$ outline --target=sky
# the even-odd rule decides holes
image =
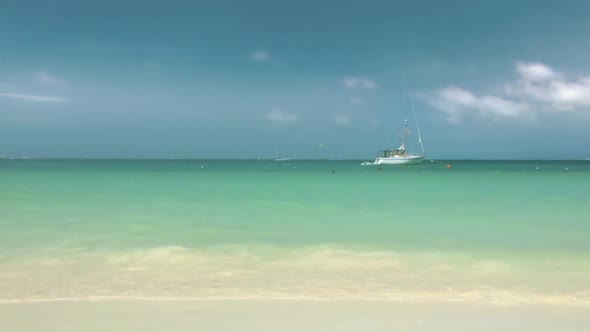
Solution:
[[[413,100],[427,159],[590,159],[590,1],[569,0],[495,1],[471,0],[409,1],[263,0],[233,1],[129,0],[0,0],[0,155],[15,156],[77,158],[313,158],[372,159],[378,150],[399,146],[403,119],[409,119],[408,151],[420,152],[411,104]]]

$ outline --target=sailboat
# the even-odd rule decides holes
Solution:
[[[276,162],[280,162],[289,161],[293,159],[294,158],[282,157],[281,157],[279,153],[278,148],[275,148],[276,152],[276,153],[278,157],[273,160]]]
[[[411,154],[407,153],[405,141],[407,136],[409,135],[409,131],[407,127],[407,119],[404,120],[403,127],[401,134],[401,145],[396,149],[389,149],[381,151],[379,155],[376,158],[374,162],[363,162],[362,165],[397,165],[420,164],[424,159],[424,148],[423,146],[419,127],[415,110],[413,99],[410,94],[411,104],[418,135],[418,140],[423,154]]]

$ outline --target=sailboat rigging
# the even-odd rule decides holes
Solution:
[[[407,126],[408,119],[404,119],[403,128],[401,134],[401,145],[396,149],[389,149],[381,151],[379,155],[376,158],[374,162],[365,162],[361,165],[398,165],[417,164],[422,162],[424,158],[425,152],[422,140],[413,99],[410,94],[411,106],[417,130],[419,144],[421,148],[422,154],[409,154],[406,150],[406,136],[410,135]],[[404,97],[405,95],[405,85],[404,87]]]

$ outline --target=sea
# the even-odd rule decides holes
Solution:
[[[96,299],[255,299],[376,300],[402,302],[447,301],[508,305],[531,304],[560,304],[590,306],[590,161],[479,161],[427,160],[421,164],[404,166],[361,166],[362,161],[180,160],[0,160],[0,303],[14,303]]]

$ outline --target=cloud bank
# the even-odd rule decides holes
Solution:
[[[565,75],[542,63],[534,62],[517,62],[515,70],[517,76],[514,81],[504,84],[502,92],[496,95],[488,94],[479,95],[464,88],[453,86],[442,88],[421,96],[425,100],[436,109],[446,114],[448,122],[459,123],[467,116],[478,116],[498,119],[526,117],[534,116],[540,113],[577,112],[590,110],[590,76],[585,76],[574,79],[568,79]]]

